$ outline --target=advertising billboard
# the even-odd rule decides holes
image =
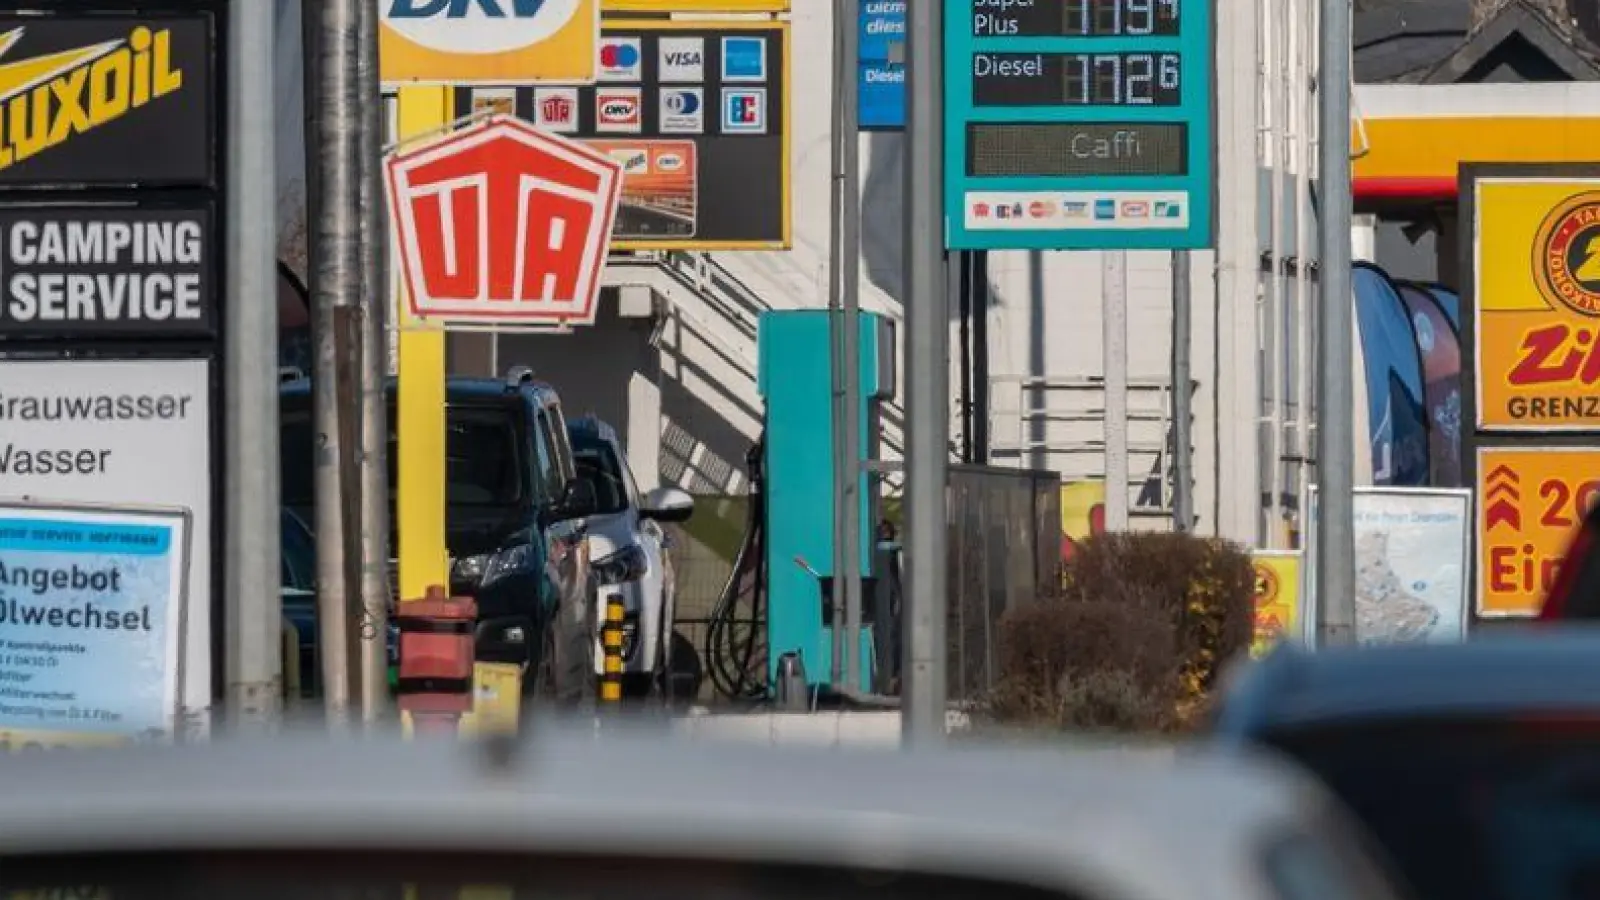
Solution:
[[[1301,642],[1303,622],[1300,610],[1300,553],[1296,551],[1277,551],[1257,549],[1252,551],[1252,562],[1255,579],[1255,621],[1250,653],[1253,658],[1263,656],[1280,641]]]
[[[1472,492],[1467,489],[1357,487],[1354,494],[1355,582],[1355,639],[1359,644],[1450,643],[1467,639],[1472,606],[1469,601]],[[1316,622],[1316,553],[1304,558],[1302,613],[1307,624]],[[1313,484],[1308,491],[1306,547],[1317,547],[1318,490]],[[1316,645],[1316,634],[1307,634],[1308,645]]]
[[[515,88],[508,100],[502,88],[461,89],[457,109],[503,109],[505,104],[540,129],[576,139],[613,157],[622,167],[622,198],[611,237],[613,250],[698,249],[785,249],[791,243],[788,145],[788,24],[780,22],[607,21],[600,43],[595,85],[545,85]]]
[[[588,82],[594,78],[601,0],[367,0],[380,4],[380,77],[387,84],[519,84],[549,82]]]
[[[1169,0],[1034,0],[1028,3],[993,3],[986,0],[950,0],[946,7],[944,106],[944,163],[947,248],[954,250],[1200,249],[1213,244],[1214,128],[1213,8],[1210,3]]]
[[[1600,168],[1581,175],[1559,170],[1465,167],[1462,195],[1470,207],[1463,219],[1471,224],[1470,333],[1475,427],[1481,432],[1600,432],[1600,245]]]
[[[215,72],[216,23],[212,14],[98,14],[81,16],[0,15],[0,187],[145,186],[213,186],[216,181],[215,153],[220,109]]]
[[[8,650],[0,659],[0,746],[12,750],[170,739],[179,732],[184,669],[182,659],[187,600],[186,572],[190,550],[190,521],[187,511],[134,506],[62,504],[0,500],[0,640]]]
[[[211,693],[213,464],[212,363],[205,359],[25,359],[0,360],[0,497],[98,505],[125,504],[187,510],[195,543],[185,571],[190,599],[183,656],[184,690],[182,706],[194,716],[209,708]]]
[[[74,206],[0,206],[0,340],[16,337],[211,337],[215,332],[217,320],[214,280],[218,275],[212,214],[209,206],[142,208],[80,205]]]
[[[1479,508],[1477,527],[1477,607],[1479,615],[1490,617],[1536,616],[1580,520],[1600,497],[1600,442],[1582,446],[1533,446],[1519,445],[1479,446],[1476,452],[1476,483]]]
[[[906,0],[859,0],[857,93],[858,97],[858,126],[864,130],[895,130],[905,128],[905,64]]]

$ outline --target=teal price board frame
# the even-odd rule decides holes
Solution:
[[[945,0],[944,184],[947,249],[953,250],[1030,249],[1063,250],[1203,249],[1213,246],[1215,190],[1214,107],[1214,0]]]

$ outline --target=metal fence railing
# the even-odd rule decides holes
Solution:
[[[949,475],[949,541],[948,698],[953,703],[977,702],[994,687],[999,677],[999,642],[1001,617],[1012,608],[1056,587],[1059,583],[1061,536],[1060,476],[1053,472],[954,464]]]

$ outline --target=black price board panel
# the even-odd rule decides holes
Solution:
[[[211,337],[216,323],[214,226],[209,205],[178,208],[145,208],[37,206],[0,208],[0,341],[8,337],[63,338]]]
[[[1083,106],[1175,107],[1182,103],[1181,57],[1175,52],[1041,52],[1033,53],[978,53],[973,56],[972,99],[974,107]]]
[[[1192,5],[1198,12],[1202,0],[972,0],[971,35],[976,38],[993,37],[1130,37],[1175,36],[1181,34],[1181,6]]]
[[[1182,176],[1188,174],[1187,127],[1184,123],[1066,123],[1062,122],[1018,123],[979,122],[967,124],[968,177],[1021,177],[1044,178],[1091,176]]]

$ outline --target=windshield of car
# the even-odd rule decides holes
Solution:
[[[521,505],[528,497],[530,487],[515,405],[488,403],[480,405],[451,404],[447,413],[446,465],[446,502],[453,507],[508,507]],[[300,408],[286,407],[281,414],[281,438],[282,494],[284,505],[297,508],[311,507],[314,501],[314,428],[308,403]],[[392,493],[398,480],[398,450],[394,427],[394,412],[391,405],[388,456],[389,482]]]
[[[1268,739],[1323,779],[1367,827],[1394,866],[1421,897],[1448,897],[1452,900],[1593,900],[1600,892],[1600,718],[1543,718],[1514,720],[1428,721],[1303,729]]]
[[[630,491],[626,468],[608,443],[581,440],[574,442],[573,451],[578,476],[593,485],[598,501],[597,514],[607,514],[623,512],[630,507]]]

